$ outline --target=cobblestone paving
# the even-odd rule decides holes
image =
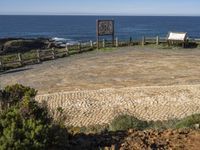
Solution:
[[[126,114],[133,115],[138,118],[150,121],[151,120],[166,120],[176,118],[182,118],[189,115],[196,113],[200,113],[200,85],[184,85],[182,86],[161,86],[139,87],[135,87],[116,89],[109,88],[108,89],[81,91],[64,92],[48,94],[41,95],[37,95],[36,100],[40,102],[46,101],[47,104],[51,111],[55,111],[58,107],[62,107],[67,117],[66,122],[67,126],[73,125],[74,126],[84,126],[100,124],[100,125],[108,123],[116,116],[122,114]]]

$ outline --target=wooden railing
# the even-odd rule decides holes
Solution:
[[[92,41],[92,44],[82,43],[83,44],[79,43],[78,45],[66,46],[66,48],[58,49],[53,48],[51,49],[34,50],[34,51],[24,53],[10,54],[12,57],[12,59],[10,60],[6,60],[6,57],[10,56],[8,55],[1,55],[0,58],[0,69],[1,71],[19,67],[24,66],[29,64],[33,64],[40,63],[43,61],[47,60],[51,60],[59,58],[68,56],[72,54],[80,53],[88,51],[95,49],[95,47]],[[25,56],[27,55],[34,55],[32,56]]]
[[[95,42],[90,41],[86,43],[81,43],[74,45],[66,45],[66,47],[61,49],[47,49],[39,50],[39,49],[32,52],[33,57],[24,57],[25,53],[21,53],[13,54],[11,55],[15,55],[15,59],[7,60],[6,61],[2,59],[3,57],[8,55],[0,55],[0,71],[8,70],[9,69],[24,66],[24,65],[40,63],[43,61],[56,59],[62,57],[68,56],[74,54],[80,53],[93,50],[97,48],[97,43]],[[100,48],[113,47],[134,46],[132,45],[141,45],[143,46],[150,43],[158,45],[162,43],[167,43],[167,41],[166,37],[161,37],[158,36],[154,37],[142,37],[141,40],[132,40],[132,37],[128,40],[119,40],[117,37],[114,41],[104,40],[104,39],[100,41],[99,46]],[[189,41],[194,42],[199,42],[200,40],[198,39],[189,39]],[[29,53],[28,51],[26,54]]]

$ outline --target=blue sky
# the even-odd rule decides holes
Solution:
[[[75,14],[80,15],[138,15],[175,15],[192,16],[190,15],[200,16],[200,0],[0,0],[0,14],[14,14],[19,15],[17,14],[30,15],[30,14],[37,15],[71,15]]]

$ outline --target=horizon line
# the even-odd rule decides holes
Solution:
[[[166,15],[168,14],[162,14],[158,15],[154,14],[149,15],[147,14],[134,14],[136,15],[130,14],[1,14],[0,12],[0,16],[131,16],[135,17],[133,16],[138,17],[155,17],[153,16],[158,17],[200,17],[200,15],[186,15],[172,14]]]
[[[191,14],[169,13],[170,14],[164,13],[159,14],[151,13],[143,13],[145,14],[139,13],[131,13],[125,12],[121,13],[113,12],[103,12],[105,13],[99,12],[94,13],[86,12],[67,12],[49,12],[0,12],[0,15],[5,15],[22,16],[193,16],[200,17],[200,14],[195,14],[191,13]]]

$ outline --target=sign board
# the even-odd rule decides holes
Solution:
[[[114,33],[114,20],[97,20],[97,34],[98,36],[113,35]]]
[[[97,20],[96,28],[97,42],[97,48],[99,48],[99,37],[102,36],[106,36],[111,35],[112,37],[112,42],[114,46],[114,20]]]
[[[168,38],[168,40],[174,40],[181,41],[185,41],[185,40],[187,37],[187,33],[182,33],[174,32],[170,32]]]

